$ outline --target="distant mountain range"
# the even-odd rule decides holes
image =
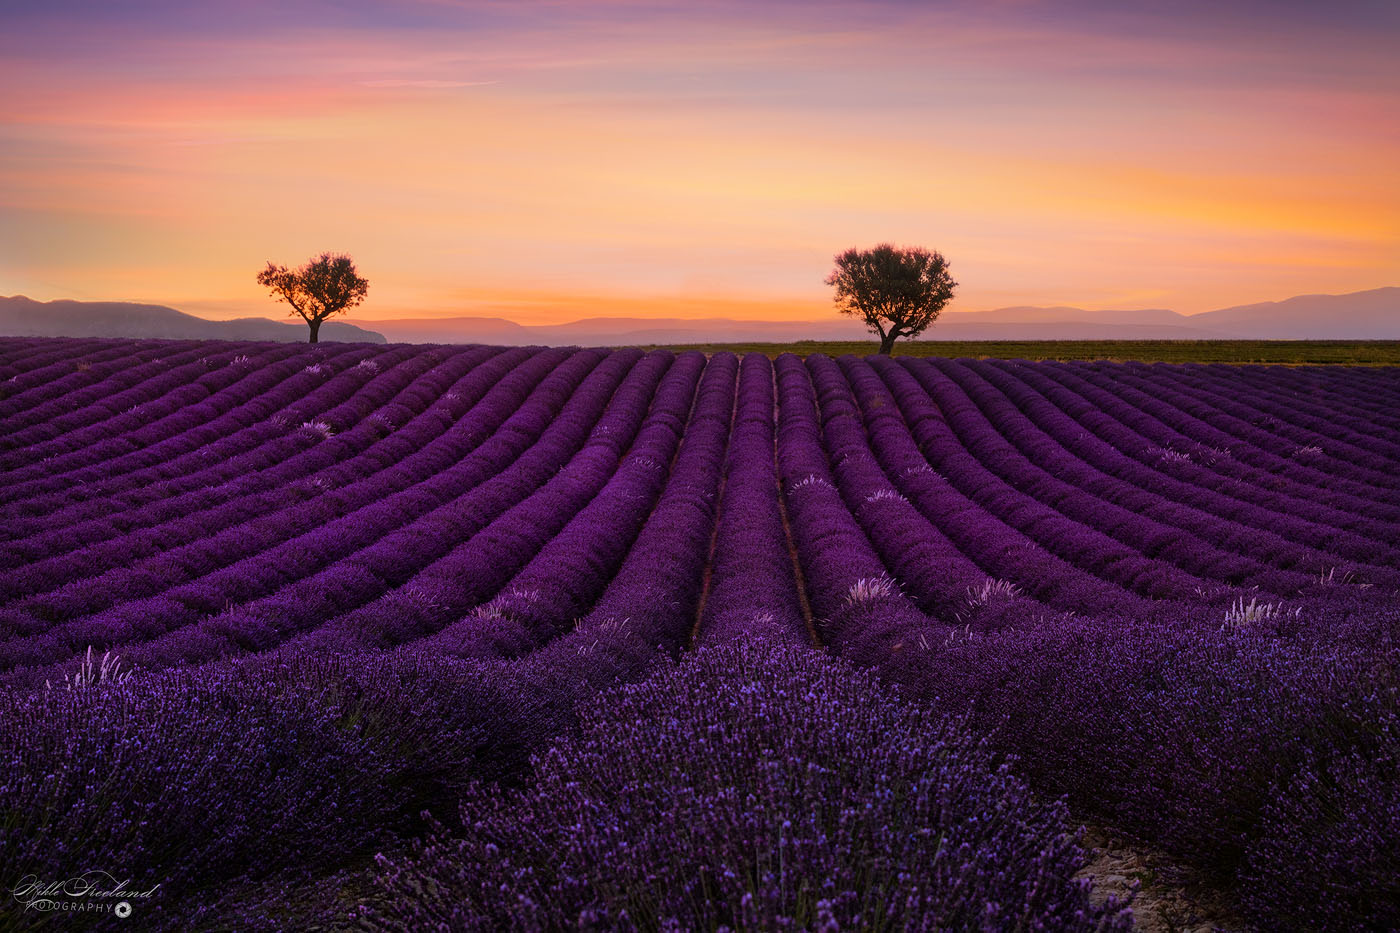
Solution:
[[[1193,325],[1242,333],[1250,336],[1276,333],[1282,337],[1314,339],[1348,339],[1353,338],[1400,339],[1400,288],[1389,287],[1340,295],[1307,295],[1276,302],[1265,302],[1240,306],[1194,315],[1189,318]]]
[[[1071,307],[1011,307],[979,312],[945,312],[920,340],[1172,339],[1400,339],[1400,288],[1392,287],[1341,295],[1314,295],[1187,315],[1164,309],[1090,311]],[[594,345],[788,342],[798,340],[871,340],[871,335],[859,321],[834,314],[822,320],[802,322],[755,321],[718,318],[695,320],[660,318],[592,318],[559,325],[522,325],[499,318],[465,317],[360,322],[395,342],[428,343],[467,342],[561,345]]]
[[[119,302],[82,302],[65,300],[38,302],[23,296],[0,297],[0,333],[9,336],[119,337],[165,339],[211,339],[304,342],[308,336],[308,327],[302,321],[286,322],[257,317],[223,321],[208,320],[160,305]],[[328,321],[322,326],[319,337],[323,341],[386,343],[385,336],[349,323]]]
[[[1400,339],[1400,288],[1389,287],[1340,295],[1310,295],[1189,315],[1163,309],[1089,311],[1071,307],[1007,307],[986,312],[946,312],[921,340],[1300,339]],[[378,342],[596,346],[666,344],[790,342],[798,340],[868,340],[872,337],[858,321],[833,314],[828,318],[806,322],[619,317],[591,318],[558,325],[523,325],[493,316],[326,322],[321,331],[321,340]],[[104,336],[305,341],[305,325],[256,318],[212,322],[162,306],[124,303],[58,301],[41,303],[22,297],[0,298],[0,333],[18,336]]]

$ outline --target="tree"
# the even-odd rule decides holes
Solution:
[[[886,243],[867,250],[852,248],[835,256],[836,267],[824,282],[836,288],[834,299],[839,312],[859,317],[881,338],[879,353],[890,354],[896,340],[901,336],[916,337],[930,325],[953,296],[957,284],[948,273],[948,264],[942,255],[919,247],[899,248]]]
[[[270,262],[257,276],[257,283],[269,288],[271,296],[288,303],[308,324],[310,330],[309,343],[317,343],[320,324],[331,316],[358,305],[365,299],[369,282],[357,273],[353,262],[348,255],[324,252],[298,269],[290,270],[285,266]]]

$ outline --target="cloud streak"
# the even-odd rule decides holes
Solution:
[[[430,79],[378,79],[359,82],[363,87],[378,88],[409,88],[444,89],[489,86],[499,84],[499,80],[473,81],[461,81]]]
[[[1106,3],[898,4],[377,4],[293,7],[275,37],[248,34],[227,3],[176,10],[155,2],[21,15],[0,40],[0,133],[0,292],[64,298],[51,283],[68,282],[73,294],[247,303],[247,312],[265,311],[251,273],[272,255],[291,262],[323,249],[348,249],[375,283],[374,300],[403,314],[450,313],[473,300],[542,291],[630,303],[759,302],[824,314],[830,300],[821,281],[837,249],[888,239],[940,248],[958,271],[961,309],[1027,302],[1105,306],[1137,301],[1189,311],[1310,291],[1344,291],[1400,283],[1400,66],[1392,53],[1398,33],[1384,11],[1335,5],[1324,23],[1310,9],[1248,4],[1167,20]]]

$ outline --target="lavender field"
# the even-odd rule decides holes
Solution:
[[[1122,930],[1134,927],[1132,905],[1089,891],[1080,825],[1111,827],[1205,879],[1242,925],[1263,930],[1368,930],[1400,925],[1400,369],[1036,362],[579,349],[58,339],[0,340],[0,881],[63,879],[97,868],[129,882],[129,919],[108,909],[82,914],[6,895],[0,928],[491,930],[505,929]]]

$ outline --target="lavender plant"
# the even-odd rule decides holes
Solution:
[[[1131,930],[1131,911],[1121,903],[1092,904],[1087,883],[1073,877],[1084,858],[1061,804],[1038,802],[1018,778],[954,721],[935,719],[905,703],[870,675],[828,660],[809,649],[742,639],[702,650],[639,684],[603,693],[583,709],[581,734],[558,743],[536,761],[533,784],[520,792],[478,786],[463,799],[460,835],[441,825],[407,857],[381,857],[382,879],[392,899],[359,917],[367,930],[701,930],[846,929],[873,930]]]
[[[1055,823],[1019,781],[1200,871],[1263,930],[1400,929],[1396,632],[1400,630],[1400,383],[1394,369],[1225,367],[806,357],[562,349],[74,340],[0,340],[0,869],[60,872],[75,858],[108,860],[168,885],[157,928],[341,925],[350,902],[376,907],[376,922],[604,926],[990,927],[1119,923],[1114,914],[1074,913]],[[902,834],[925,778],[949,793],[942,838],[965,848],[927,852]],[[495,838],[488,877],[508,887],[493,901],[458,863]],[[426,807],[447,827],[407,860],[402,851]],[[364,861],[379,848],[390,858],[389,884],[365,899]],[[704,846],[749,869],[728,878],[702,862]],[[588,762],[596,781],[570,784],[562,754]],[[441,898],[396,904],[394,894],[431,881]],[[978,913],[965,895],[993,899],[1006,913]],[[904,693],[872,700],[873,674]],[[531,842],[507,824],[518,817],[542,833]],[[741,784],[755,795],[747,811],[730,792]],[[470,827],[453,819],[464,786]],[[598,820],[566,820],[565,803]]]

